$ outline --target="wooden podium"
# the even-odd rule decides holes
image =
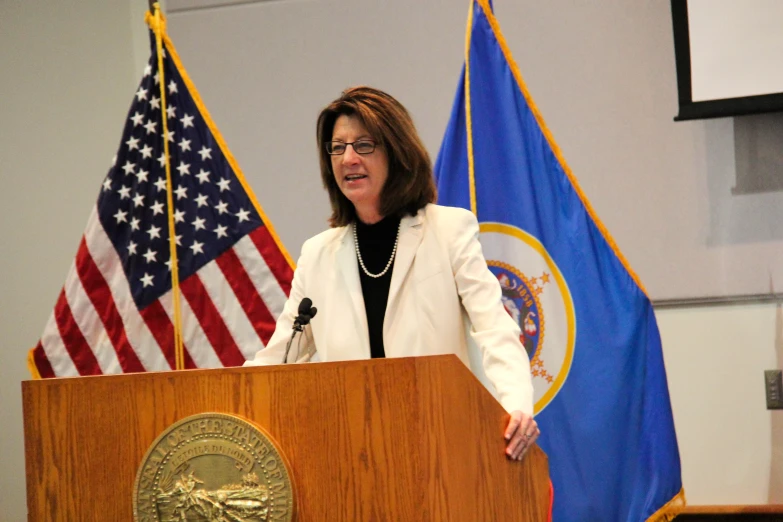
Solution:
[[[547,458],[538,447],[532,447],[523,463],[506,460],[502,435],[508,418],[503,409],[454,355],[398,359],[153,373],[28,381],[22,383],[24,415],[28,512],[30,521],[133,521],[132,497],[137,470],[151,444],[170,424],[196,413],[217,412],[239,415],[266,430],[276,442],[289,463],[296,490],[296,520],[333,522],[364,521],[546,521],[550,496]]]

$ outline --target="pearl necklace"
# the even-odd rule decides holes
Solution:
[[[387,273],[391,266],[395,256],[398,244],[400,228],[401,228],[401,221],[398,225],[397,234],[391,256],[383,271],[377,274],[373,274],[369,272],[364,263],[360,252],[356,222],[353,226],[353,232],[355,247],[359,263],[364,273],[371,278],[379,278]]]

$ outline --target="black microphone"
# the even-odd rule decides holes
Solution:
[[[296,334],[303,331],[303,327],[307,325],[317,312],[316,308],[312,306],[312,301],[310,298],[304,297],[300,303],[298,309],[298,314],[293,324],[293,332],[287,344],[282,364],[286,364],[291,345]]]
[[[306,297],[302,299],[298,308],[298,315],[295,321],[295,326],[297,323],[301,326],[307,325],[317,312],[316,308],[312,306],[312,300]]]

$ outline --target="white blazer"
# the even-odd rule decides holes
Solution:
[[[475,216],[467,210],[429,204],[414,216],[402,218],[383,327],[384,348],[387,358],[454,353],[469,367],[469,336],[478,348],[484,372],[495,389],[495,395],[507,411],[519,410],[533,414],[533,391],[528,357],[520,339],[520,329],[502,306],[500,284],[487,267],[478,238],[479,229]],[[351,225],[328,230],[304,242],[295,272],[290,295],[270,342],[247,365],[281,364],[301,298],[309,297],[319,311],[305,330],[305,340],[293,344],[288,360],[304,361],[315,351],[315,361],[338,361],[370,358],[369,333]]]

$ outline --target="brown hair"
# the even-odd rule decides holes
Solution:
[[[389,163],[389,174],[381,193],[381,215],[412,215],[429,203],[434,203],[438,197],[434,181],[431,161],[408,112],[397,100],[385,92],[366,86],[358,86],[347,89],[334,101],[320,112],[317,122],[317,138],[322,180],[330,198],[332,214],[329,220],[331,227],[344,226],[356,220],[355,207],[342,193],[334,177],[330,156],[327,152],[325,144],[331,140],[335,122],[340,115],[352,115],[357,117],[387,154]]]

